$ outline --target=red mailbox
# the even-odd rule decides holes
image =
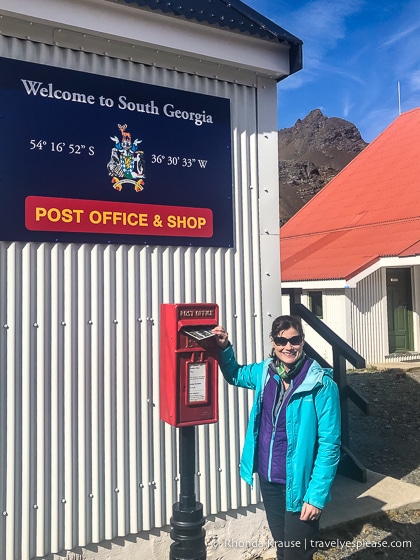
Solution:
[[[176,427],[213,423],[218,420],[218,364],[217,359],[219,350],[211,331],[218,323],[218,305],[209,303],[190,303],[188,304],[161,304],[160,331],[160,416],[162,420]]]

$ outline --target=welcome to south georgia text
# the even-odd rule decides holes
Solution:
[[[79,92],[73,92],[55,88],[53,82],[46,84],[42,82],[24,79],[20,78],[27,94],[30,95],[76,103],[91,105],[99,104],[100,106],[110,108],[116,107],[121,110],[156,115],[163,115],[167,117],[191,121],[197,126],[204,124],[214,124],[213,117],[204,110],[200,112],[193,111],[189,111],[184,108],[176,108],[173,103],[165,103],[161,109],[153,99],[147,102],[129,101],[125,95],[120,95],[116,101],[110,97],[106,97],[102,95],[97,98],[93,95]]]

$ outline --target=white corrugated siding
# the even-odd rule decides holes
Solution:
[[[1,37],[0,55],[231,98],[233,142],[235,249],[0,242],[0,511],[0,559],[23,560],[169,524],[172,504],[179,499],[177,430],[159,421],[159,308],[161,302],[218,302],[221,318],[237,347],[238,360],[262,359],[263,338],[263,299],[260,273],[261,251],[259,209],[257,151],[257,89],[100,56]],[[229,386],[220,380],[220,423],[198,428],[198,498],[204,503],[205,515],[255,503],[259,496],[239,479],[238,468],[252,394]],[[281,297],[273,294],[274,308]]]
[[[414,346],[414,351],[419,353],[420,349],[420,266],[413,266],[412,271],[413,295],[413,324]]]
[[[414,352],[410,355],[402,354],[400,358],[394,355],[389,356],[387,302],[386,267],[380,268],[359,281],[356,287],[339,290],[323,289],[324,322],[363,357],[368,365],[372,365],[390,361],[402,361],[415,360],[420,349],[419,345],[420,319],[419,305],[420,297],[420,266],[412,266],[413,325],[414,341]],[[312,329],[307,326],[305,332],[308,342],[328,361],[332,360],[331,347]],[[308,291],[304,290],[302,294],[302,303],[309,307]],[[289,296],[283,296],[283,307],[287,313],[289,309]]]
[[[386,288],[385,269],[380,269],[360,281],[355,289],[350,289],[349,292],[351,303],[352,345],[355,350],[365,358],[367,364],[373,364],[385,361],[385,357],[388,353],[388,345],[387,332],[388,334],[386,299]]]
[[[329,327],[361,355],[365,358],[367,364],[383,363],[388,352],[386,296],[385,268],[379,270],[359,281],[356,288],[346,289],[333,289],[323,290],[323,322]],[[305,326],[305,336],[308,341],[328,362],[332,364],[332,347],[310,327]],[[303,304],[309,308],[309,299],[307,291],[303,291],[301,299]],[[287,301],[286,295],[282,297]],[[348,363],[349,368],[354,367]]]

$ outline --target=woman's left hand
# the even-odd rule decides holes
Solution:
[[[303,506],[301,511],[300,520],[305,521],[313,521],[319,519],[321,515],[322,511],[322,510],[308,503],[304,502]]]

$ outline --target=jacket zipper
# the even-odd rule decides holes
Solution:
[[[273,426],[270,443],[270,447],[268,465],[268,480],[271,482],[272,463],[273,449],[277,425],[284,402],[286,390],[283,385],[283,396],[282,401],[278,410],[275,419],[274,416],[274,410],[276,406],[276,402],[273,403],[273,407],[271,416],[274,420]],[[291,383],[291,389],[293,386],[293,379]],[[282,383],[281,377],[278,383]],[[286,435],[287,437],[287,432]]]

